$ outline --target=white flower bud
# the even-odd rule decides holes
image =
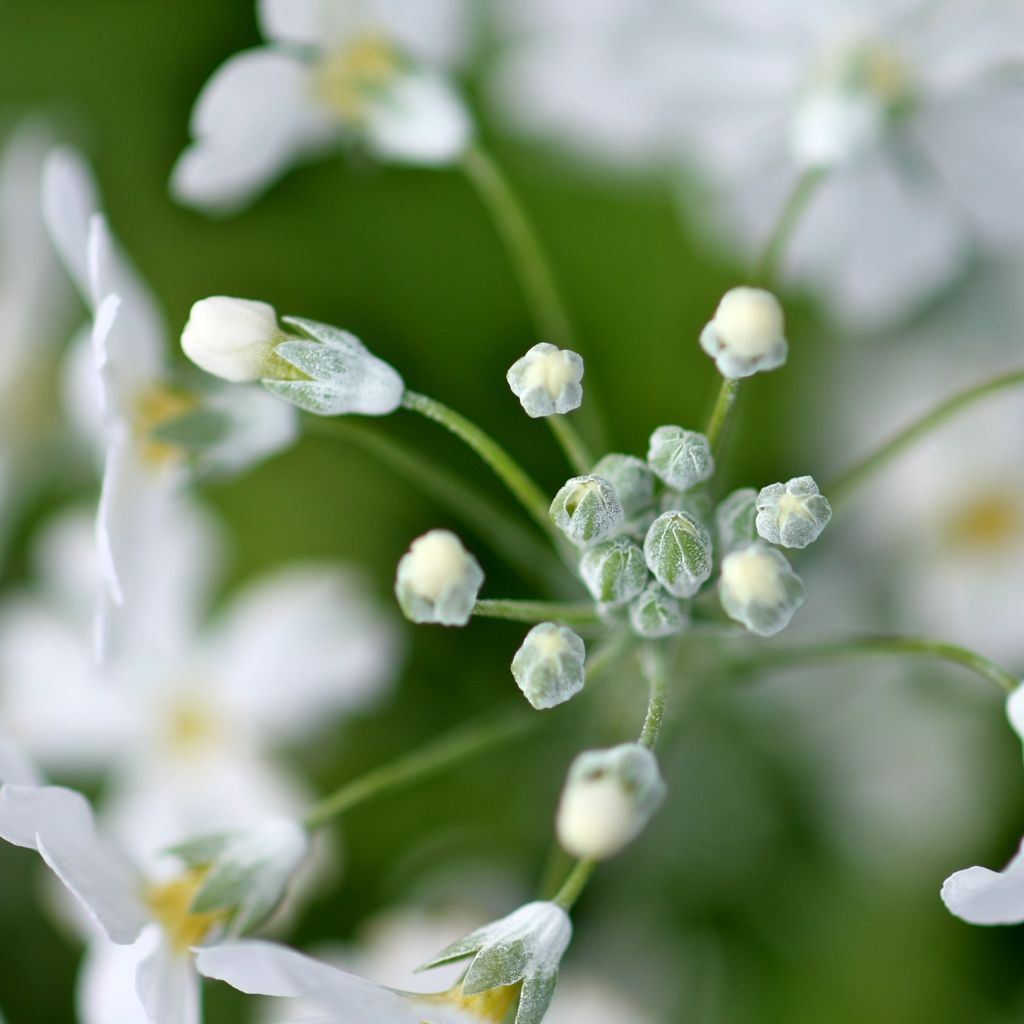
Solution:
[[[556,826],[559,842],[566,851],[576,857],[601,860],[614,856],[639,835],[665,796],[665,788],[654,754],[638,744],[625,744],[609,749],[583,752],[572,762],[557,812]]]
[[[647,460],[654,472],[670,487],[679,491],[684,491],[710,478],[714,471],[714,462],[707,439],[703,434],[672,425],[657,427],[650,437]]]
[[[681,602],[667,593],[658,583],[652,582],[644,590],[629,606],[630,623],[634,632],[645,638],[655,638],[677,634],[686,626],[688,619],[686,611]]]
[[[618,532],[624,521],[624,510],[613,486],[604,478],[592,475],[571,478],[557,493],[550,507],[550,515],[556,526],[578,547],[585,547],[598,542]]]
[[[757,492],[752,488],[744,488],[734,491],[722,500],[715,511],[715,523],[720,550],[725,553],[753,542],[757,535],[755,523]]]
[[[546,621],[531,629],[513,658],[512,672],[517,684],[533,707],[537,709],[546,709],[567,701],[583,688],[585,680],[585,646],[583,640],[571,629]]]
[[[769,542],[791,548],[805,548],[819,536],[831,519],[832,511],[829,501],[820,494],[816,483],[811,476],[802,476],[783,483],[771,484],[762,489],[756,499],[756,528],[759,535]]]
[[[762,289],[743,286],[729,290],[723,297],[712,320],[706,325],[700,337],[701,348],[715,359],[719,372],[725,377],[733,379],[744,378],[760,371],[772,370],[784,364],[788,354],[788,344],[784,334],[784,315],[778,299],[770,292]]]
[[[568,413],[580,406],[583,392],[581,384],[584,368],[582,357],[570,350],[561,350],[549,343],[541,343],[534,346],[509,369],[506,378],[512,390],[529,416],[535,418]]]
[[[468,622],[485,576],[475,558],[466,550],[457,536],[449,531],[437,529],[428,532],[414,541],[398,565],[395,592],[403,612],[412,622],[461,626]]]
[[[648,573],[642,550],[627,538],[617,538],[599,544],[587,550],[580,560],[580,573],[594,600],[605,605],[618,605],[629,601],[642,591],[648,579]]]
[[[371,353],[355,335],[332,326],[297,317],[283,317],[282,322],[310,340],[288,339],[275,346],[273,356],[281,361],[282,372],[267,374],[263,381],[265,387],[303,409],[318,415],[331,416],[349,414],[386,415],[398,408],[405,393],[404,382],[395,369]]]
[[[207,372],[235,383],[256,381],[265,376],[268,358],[276,345],[287,338],[278,325],[275,309],[265,302],[220,296],[201,299],[193,304],[181,337],[182,348],[188,359]]]
[[[647,565],[658,581],[673,597],[692,597],[710,576],[712,568],[712,544],[710,534],[694,516],[682,511],[670,511],[662,514],[653,522],[645,538],[644,553]]]
[[[631,454],[611,453],[604,456],[593,468],[592,473],[609,481],[614,488],[623,506],[627,519],[645,512],[651,508],[654,498],[654,475],[647,463]]]
[[[803,583],[780,552],[760,542],[756,542],[729,554],[723,559],[719,589],[721,604],[728,615],[754,633],[764,636],[774,635],[787,626],[795,613],[806,601]]]

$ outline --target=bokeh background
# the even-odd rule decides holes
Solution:
[[[1013,853],[1024,822],[1024,779],[1018,742],[1006,725],[998,693],[944,666],[866,660],[749,677],[722,669],[723,652],[702,647],[679,678],[663,758],[671,797],[642,840],[599,874],[580,905],[567,972],[601,974],[655,1021],[723,1024],[1012,1021],[1024,1014],[1024,929],[974,929],[948,915],[937,895],[943,877],[974,862],[998,867]],[[459,173],[385,168],[338,156],[296,169],[240,216],[216,220],[174,205],[167,174],[187,140],[188,113],[200,87],[226,56],[259,42],[250,2],[16,1],[3,5],[0,111],[9,126],[24,113],[40,114],[93,160],[112,225],[178,329],[197,297],[238,294],[350,329],[402,372],[410,386],[438,396],[487,426],[554,492],[568,472],[542,424],[526,420],[504,383],[505,369],[537,339],[506,257],[484,208]],[[702,424],[717,386],[716,373],[695,342],[722,292],[746,276],[743,259],[700,239],[680,217],[675,185],[640,176],[614,178],[511,138],[482,103],[482,128],[536,220],[569,301],[585,359],[587,398],[599,406],[610,449],[642,453],[657,423]],[[534,735],[444,777],[356,810],[340,826],[343,870],[299,915],[289,940],[305,948],[358,940],[369,918],[394,904],[465,898],[484,888],[525,897],[551,870],[551,818],[566,765],[579,748],[632,733],[643,709],[642,683],[627,675],[606,680],[601,690],[552,713]],[[791,362],[745,389],[723,472],[731,485],[760,484],[808,472],[822,482],[943,389],[1005,361],[1015,342],[986,298],[987,267],[904,331],[868,338],[845,334],[804,294],[788,292]],[[229,591],[261,570],[291,559],[337,558],[359,565],[387,603],[395,565],[411,538],[436,525],[457,528],[484,565],[490,595],[530,596],[530,571],[503,564],[482,539],[356,444],[312,436],[242,477],[202,489],[232,537]],[[515,625],[477,621],[465,630],[407,627],[408,656],[394,700],[293,753],[323,791],[461,721],[519,698],[507,667],[522,632]],[[872,629],[912,630],[920,625],[892,575],[915,570],[895,562],[882,508],[900,502],[898,470],[845,510],[801,567],[811,594],[800,633],[825,637]],[[12,1024],[70,1020],[78,944],[50,915],[36,857],[0,847],[0,1005]],[[24,582],[36,529],[55,508],[92,497],[68,446],[14,536],[2,575],[5,588]],[[371,429],[417,446],[503,500],[500,489],[451,438],[398,414]],[[210,988],[209,1020],[242,1021],[249,1009],[230,993]],[[486,58],[469,74],[470,95],[477,98]],[[68,331],[83,317],[71,304]]]

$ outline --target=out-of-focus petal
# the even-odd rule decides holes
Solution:
[[[187,952],[177,952],[161,941],[149,956],[139,963],[136,975],[136,991],[141,1002],[154,1024],[200,1024],[199,978],[193,966],[191,956]]]
[[[152,1024],[136,992],[136,975],[140,962],[151,954],[159,939],[159,929],[154,925],[146,928],[138,940],[130,946],[118,945],[99,939],[90,943],[78,974],[76,989],[76,1003],[80,1024]]]
[[[969,923],[982,925],[1015,924],[1024,921],[1024,843],[1022,847],[1001,873],[977,866],[956,872],[944,882],[941,893],[943,900],[950,912]]]

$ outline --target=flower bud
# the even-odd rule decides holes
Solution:
[[[275,346],[287,337],[278,325],[275,309],[265,302],[219,296],[201,299],[193,304],[181,337],[181,346],[187,358],[207,372],[235,383],[256,381],[266,375],[268,360]]]
[[[583,640],[572,630],[551,622],[544,622],[531,629],[513,658],[512,672],[517,684],[533,707],[537,709],[546,709],[567,701],[583,688],[585,680],[585,646]]]
[[[759,535],[769,542],[791,548],[805,548],[819,536],[831,519],[832,512],[830,502],[819,493],[818,486],[811,476],[802,476],[783,483],[771,484],[762,489],[756,499],[756,528]]]
[[[714,471],[714,462],[707,439],[704,435],[672,425],[659,426],[650,436],[647,460],[650,466],[666,485],[678,491],[684,491],[710,478]]]
[[[692,597],[712,573],[712,544],[710,535],[703,525],[691,514],[681,511],[670,511],[662,514],[652,524],[644,541],[644,555],[648,567],[662,586],[675,597]]]
[[[758,541],[727,555],[723,561],[719,589],[721,604],[728,615],[751,631],[762,636],[772,636],[787,626],[795,613],[806,601],[803,583],[780,552]]]
[[[437,623],[453,626],[465,625],[471,616],[484,575],[475,558],[466,550],[457,536],[449,531],[438,529],[428,532],[414,541],[398,565],[395,592],[403,612],[411,621],[419,623]]]
[[[604,456],[593,468],[592,473],[609,481],[614,488],[623,506],[626,518],[629,519],[650,509],[654,499],[654,476],[649,466],[642,460],[632,455],[617,453],[611,453]]]
[[[595,601],[607,605],[618,605],[627,602],[639,594],[649,578],[642,550],[627,538],[617,538],[597,545],[587,550],[580,560],[580,573]]]
[[[652,582],[644,590],[629,606],[630,625],[635,633],[646,638],[655,638],[678,634],[687,625],[688,617],[681,602],[666,592],[658,583]]]
[[[262,381],[265,387],[303,409],[314,414],[328,416],[349,414],[386,415],[398,408],[405,392],[403,380],[394,368],[368,351],[357,337],[336,327],[296,317],[283,317],[282,322],[304,336],[299,339],[290,338],[275,346],[274,357],[283,361],[281,372],[268,373]]]
[[[589,475],[571,478],[557,493],[550,507],[550,515],[556,526],[578,547],[585,547],[598,542],[618,532],[624,521],[624,510],[613,486],[601,476]]]
[[[715,522],[718,542],[721,552],[725,553],[752,543],[757,537],[755,522],[757,492],[752,488],[745,488],[734,491],[722,500],[715,511]]]
[[[571,765],[558,808],[556,825],[559,842],[566,851],[576,857],[601,860],[614,856],[639,835],[665,796],[665,788],[654,754],[638,744],[624,744],[610,749],[587,751],[578,755]]]
[[[581,384],[584,368],[582,357],[570,350],[561,350],[549,343],[541,343],[534,346],[509,369],[506,378],[512,390],[529,416],[535,418],[568,413],[580,406],[583,392]]]
[[[788,353],[788,345],[784,333],[784,315],[778,299],[770,292],[762,289],[743,286],[729,290],[723,297],[712,320],[706,325],[700,337],[701,348],[715,359],[718,370],[725,378],[738,379],[750,376],[759,371],[772,370],[784,364]]]

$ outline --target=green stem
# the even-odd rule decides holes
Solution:
[[[755,283],[765,287],[771,287],[778,276],[787,246],[800,219],[817,189],[825,177],[825,172],[820,169],[810,169],[803,172],[794,185],[782,207],[775,224],[755,264],[753,279]]]
[[[757,656],[741,662],[742,667],[758,668],[868,655],[900,655],[932,658],[956,664],[974,673],[1007,693],[1014,692],[1020,683],[1014,676],[983,655],[960,646],[930,639],[898,636],[878,635],[820,643],[802,647],[769,647]]]
[[[596,867],[596,862],[588,859],[581,859],[576,861],[558,891],[552,899],[553,902],[567,912],[573,907],[589,881]]]
[[[571,422],[563,415],[553,415],[546,418],[548,425],[566,456],[570,464],[578,475],[588,475],[595,461],[588,447]]]
[[[889,439],[837,477],[824,489],[833,505],[845,499],[858,485],[931,431],[974,403],[994,393],[1024,385],[1024,369],[1008,372],[972,386],[948,398]]]
[[[406,390],[402,403],[406,409],[416,412],[441,425],[465,443],[491,468],[545,532],[557,539],[559,536],[548,514],[550,501],[539,487],[513,457],[500,445],[468,419],[442,403],[422,394]]]
[[[502,599],[486,599],[477,601],[473,609],[473,614],[480,617],[502,619],[511,621],[537,623],[548,621],[560,621],[568,623],[584,624],[597,623],[600,619],[592,602],[557,602]]]
[[[738,393],[740,385],[740,381],[729,378],[723,378],[718,395],[706,428],[705,433],[713,454],[720,443],[724,428]]]
[[[504,242],[522,287],[538,331],[546,340],[563,348],[575,348],[570,320],[543,248],[517,196],[495,160],[480,145],[470,146],[464,157],[462,166],[468,178],[490,211]]]
[[[305,420],[306,430],[325,437],[352,443],[390,467],[440,505],[444,506],[488,540],[494,550],[524,573],[547,585],[562,589],[565,585],[565,573],[551,557],[550,549],[514,517],[451,470],[394,439],[367,428],[349,418],[308,416]]]
[[[376,797],[399,791],[497,746],[517,738],[537,724],[538,716],[517,712],[496,718],[483,719],[464,725],[385,765],[379,767],[345,784],[315,805],[306,816],[305,823],[309,829],[317,829],[356,806]]]

